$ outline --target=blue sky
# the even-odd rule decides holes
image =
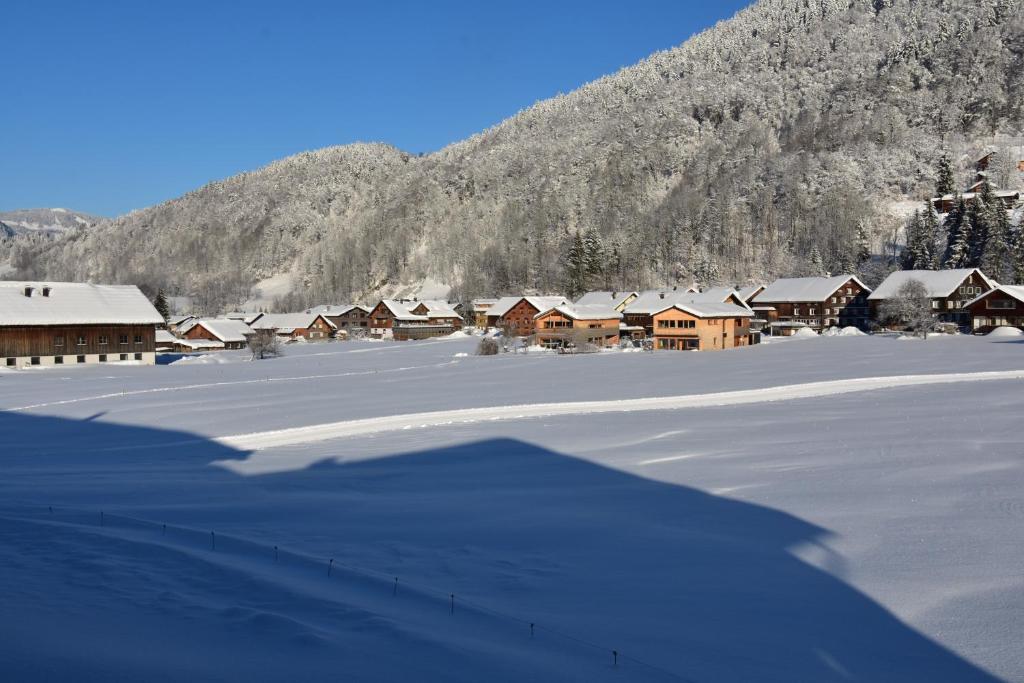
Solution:
[[[534,102],[574,88],[682,41],[748,4],[742,1],[625,0],[481,2],[306,2],[85,1],[5,0],[0,10],[3,39],[0,60],[0,209],[60,206],[111,216],[172,198],[204,184],[303,150],[358,141],[384,141],[411,152],[429,152],[491,126]]]

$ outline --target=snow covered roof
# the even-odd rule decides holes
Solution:
[[[169,320],[168,319],[168,324],[178,326],[184,323],[195,319],[195,316],[191,315],[179,315],[175,316],[171,316]]]
[[[180,346],[189,348],[193,350],[204,349],[224,349],[224,342],[215,340],[197,339],[175,339],[174,343]]]
[[[461,317],[449,302],[441,300],[422,300],[407,303],[410,311],[415,309],[421,305],[425,305],[428,308],[427,317],[432,319],[437,318],[444,318]]]
[[[179,340],[167,330],[159,329],[155,331],[155,342],[158,344],[175,343]]]
[[[266,314],[252,324],[252,329],[275,329],[283,333],[290,333],[297,329],[306,329],[312,326],[314,322],[320,315],[316,313],[289,313],[287,314]]]
[[[746,307],[729,303],[686,301],[676,301],[664,306],[653,314],[657,314],[670,308],[676,308],[699,318],[740,317],[753,317],[752,311]]]
[[[1024,304],[1024,286],[1018,285],[997,285],[994,289],[987,291],[968,302],[964,306],[969,306],[995,292],[1000,292],[1009,296]]]
[[[753,303],[804,302],[823,302],[851,279],[867,292],[871,290],[855,276],[848,274],[829,277],[817,277],[785,278],[779,279],[769,285],[760,293],[754,297]]]
[[[730,287],[715,287],[702,292],[696,292],[688,290],[648,290],[643,292],[625,308],[624,312],[628,314],[649,315],[665,310],[675,303],[726,303],[730,296],[738,294]]]
[[[481,299],[473,299],[470,303],[470,310],[475,312],[487,310],[499,301],[493,298],[490,299],[485,298]]]
[[[226,318],[217,318],[213,319],[200,319],[195,323],[201,326],[222,342],[230,343],[245,342],[247,334],[251,333],[252,329],[241,320]]]
[[[371,309],[365,306],[357,304],[348,304],[344,305],[321,305],[309,309],[305,312],[327,316],[339,316],[344,315],[356,309],[361,310],[366,313],[370,313]]]
[[[883,300],[894,296],[903,285],[910,280],[917,280],[923,283],[930,298],[944,298],[952,294],[969,275],[976,273],[991,287],[992,283],[978,268],[963,268],[959,269],[935,270],[905,270],[892,272],[876,289],[867,299],[872,300]]]
[[[586,293],[576,300],[576,305],[609,305],[614,308],[620,307],[639,296],[639,293],[635,291],[619,292],[609,291],[592,291]]]
[[[99,285],[83,283],[0,281],[0,326],[100,324],[120,324],[163,325],[165,320],[135,285]]]
[[[563,315],[574,320],[621,320],[622,314],[609,304],[580,304],[561,304],[536,314],[535,319],[553,311],[557,311]]]
[[[765,289],[765,285],[749,285],[738,290],[738,294],[743,301],[748,302],[753,297]]]
[[[525,296],[502,297],[487,312],[488,316],[496,316],[500,317],[504,315],[523,299],[526,299],[533,307],[539,311],[545,311],[562,304],[572,303],[567,298],[558,296]]]

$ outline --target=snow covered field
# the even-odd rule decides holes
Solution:
[[[719,354],[625,353],[475,357],[473,338],[394,344],[364,342],[292,346],[284,358],[254,363],[234,351],[157,367],[95,366],[0,373],[0,586],[0,661],[9,680],[304,680],[319,676],[358,681],[998,681],[1024,681],[1020,634],[1024,625],[1024,468],[1020,418],[1024,411],[1024,343],[1018,338],[833,338],[788,340]]]

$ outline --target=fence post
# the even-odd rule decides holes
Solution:
[[[278,562],[279,557],[278,546],[274,545],[274,553],[275,563]]]
[[[396,596],[397,594],[398,583],[399,581],[398,577],[395,577],[394,581],[393,592],[393,596]]]
[[[327,572],[328,577],[330,577],[332,571],[334,559],[333,558],[329,560],[328,574]]]
[[[215,551],[215,534],[212,530],[210,533],[211,537],[211,549]]]
[[[453,593],[451,594],[450,595],[450,614],[454,614],[454,593]]]
[[[613,658],[613,666],[617,668],[617,664],[618,654],[617,650],[612,650]]]

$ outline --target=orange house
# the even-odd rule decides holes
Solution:
[[[561,348],[574,347],[584,344],[589,344],[599,347],[612,347],[619,343],[619,330],[622,314],[609,305],[577,305],[563,304],[539,313],[534,318],[534,332],[540,344],[548,348]]]
[[[750,338],[750,320],[754,315],[749,309],[732,304],[696,303],[677,303],[653,314],[653,346],[655,350],[680,350],[709,351],[748,346]]]

